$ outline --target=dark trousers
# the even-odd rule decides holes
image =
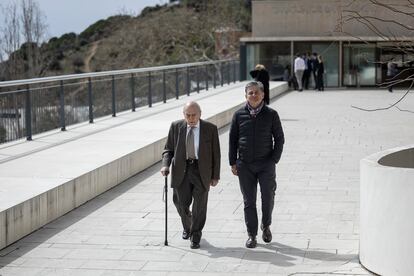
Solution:
[[[262,211],[262,223],[263,227],[267,227],[271,225],[272,219],[272,213],[274,205],[274,199],[276,188],[276,182],[275,163],[269,159],[270,160],[258,161],[251,163],[246,163],[240,160],[237,161],[238,174],[240,186],[244,201],[244,214],[248,235],[256,236],[258,231],[258,218],[256,205],[257,189],[257,183],[259,183],[261,195]]]
[[[316,70],[312,70],[312,73],[314,81],[314,85],[315,87],[314,88],[315,90],[318,89],[317,86],[317,75]]]
[[[205,224],[207,211],[208,191],[202,184],[197,164],[188,164],[186,168],[186,173],[183,181],[179,187],[173,189],[173,201],[181,218],[182,224],[184,229],[191,232],[191,239],[196,242],[199,242],[201,238],[201,232]],[[188,209],[193,201],[192,210]]]
[[[323,74],[318,74],[317,77],[317,84],[316,86],[319,91],[324,91],[324,85],[323,78]]]
[[[311,73],[311,70],[308,69],[304,71],[303,77],[302,79],[303,85],[302,85],[304,89],[308,89],[309,87],[309,81]]]
[[[266,89],[265,87],[264,92],[264,101],[266,105],[269,105],[270,101],[270,95],[269,88]]]

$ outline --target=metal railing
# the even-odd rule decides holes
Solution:
[[[93,123],[95,118],[110,115],[115,116],[119,112],[130,110],[134,112],[136,108],[148,105],[150,107],[157,102],[165,102],[169,99],[175,98],[205,89],[213,88],[239,80],[239,60],[222,60],[220,61],[202,62],[165,66],[68,75],[22,80],[0,82],[0,144],[26,137],[27,140],[32,140],[32,135],[59,128],[64,131],[67,126],[87,121]]]

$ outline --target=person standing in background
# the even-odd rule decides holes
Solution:
[[[394,58],[390,58],[392,59],[387,63],[387,81],[391,83],[388,84],[388,91],[392,93],[393,91],[393,82],[395,81],[395,77],[398,73],[397,67],[394,61]]]
[[[317,90],[317,74],[318,60],[318,55],[315,51],[312,55],[311,60],[311,67],[314,83],[314,89]]]
[[[268,71],[266,70],[264,65],[260,64],[258,64],[255,66],[255,70],[250,71],[250,75],[257,81],[261,82],[263,84],[264,88],[264,101],[267,106],[270,102],[269,80],[270,79]]]
[[[294,61],[294,72],[298,84],[299,92],[303,91],[302,80],[305,68],[305,63],[303,59],[300,55],[299,53],[295,55],[297,56],[296,57]]]
[[[310,53],[306,53],[303,57],[305,64],[305,68],[303,76],[303,88],[307,90],[308,90],[309,86],[309,82],[312,69],[311,68],[311,60]]]
[[[324,83],[323,79],[324,75],[324,63],[321,55],[318,55],[318,64],[316,72],[317,78],[317,87],[318,91],[324,91]]]

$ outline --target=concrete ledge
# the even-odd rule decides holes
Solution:
[[[129,113],[125,116],[132,121],[104,131],[68,141],[43,150],[31,152],[30,142],[25,142],[23,147],[31,154],[0,164],[0,249],[9,245],[120,183],[156,163],[160,160],[169,126],[172,120],[182,118],[182,105],[189,100],[195,100],[199,102],[203,111],[201,117],[216,124],[221,128],[230,122],[233,114],[244,102],[244,83],[239,83],[226,87],[187,96],[150,108],[146,108],[134,114]],[[288,90],[287,84],[283,82],[270,82],[271,99]],[[138,119],[131,119],[131,116],[143,116],[141,112],[149,114]],[[120,120],[123,116],[118,116],[112,120]],[[70,128],[65,135],[70,135]],[[56,136],[62,135],[58,132]]]
[[[414,268],[414,262],[412,262],[412,246],[414,242],[414,221],[412,217],[412,210],[414,210],[414,144],[403,148],[397,148],[378,153],[361,160],[360,223],[360,262],[369,270],[380,275],[412,275]]]

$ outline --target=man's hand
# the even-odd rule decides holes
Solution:
[[[160,171],[163,176],[168,176],[169,172],[169,168],[167,167],[162,167]]]
[[[231,172],[232,170],[233,175],[237,176],[238,174],[237,166],[236,165],[232,165],[231,168]]]
[[[215,179],[212,179],[210,183],[210,186],[215,187],[218,183],[219,180]]]

